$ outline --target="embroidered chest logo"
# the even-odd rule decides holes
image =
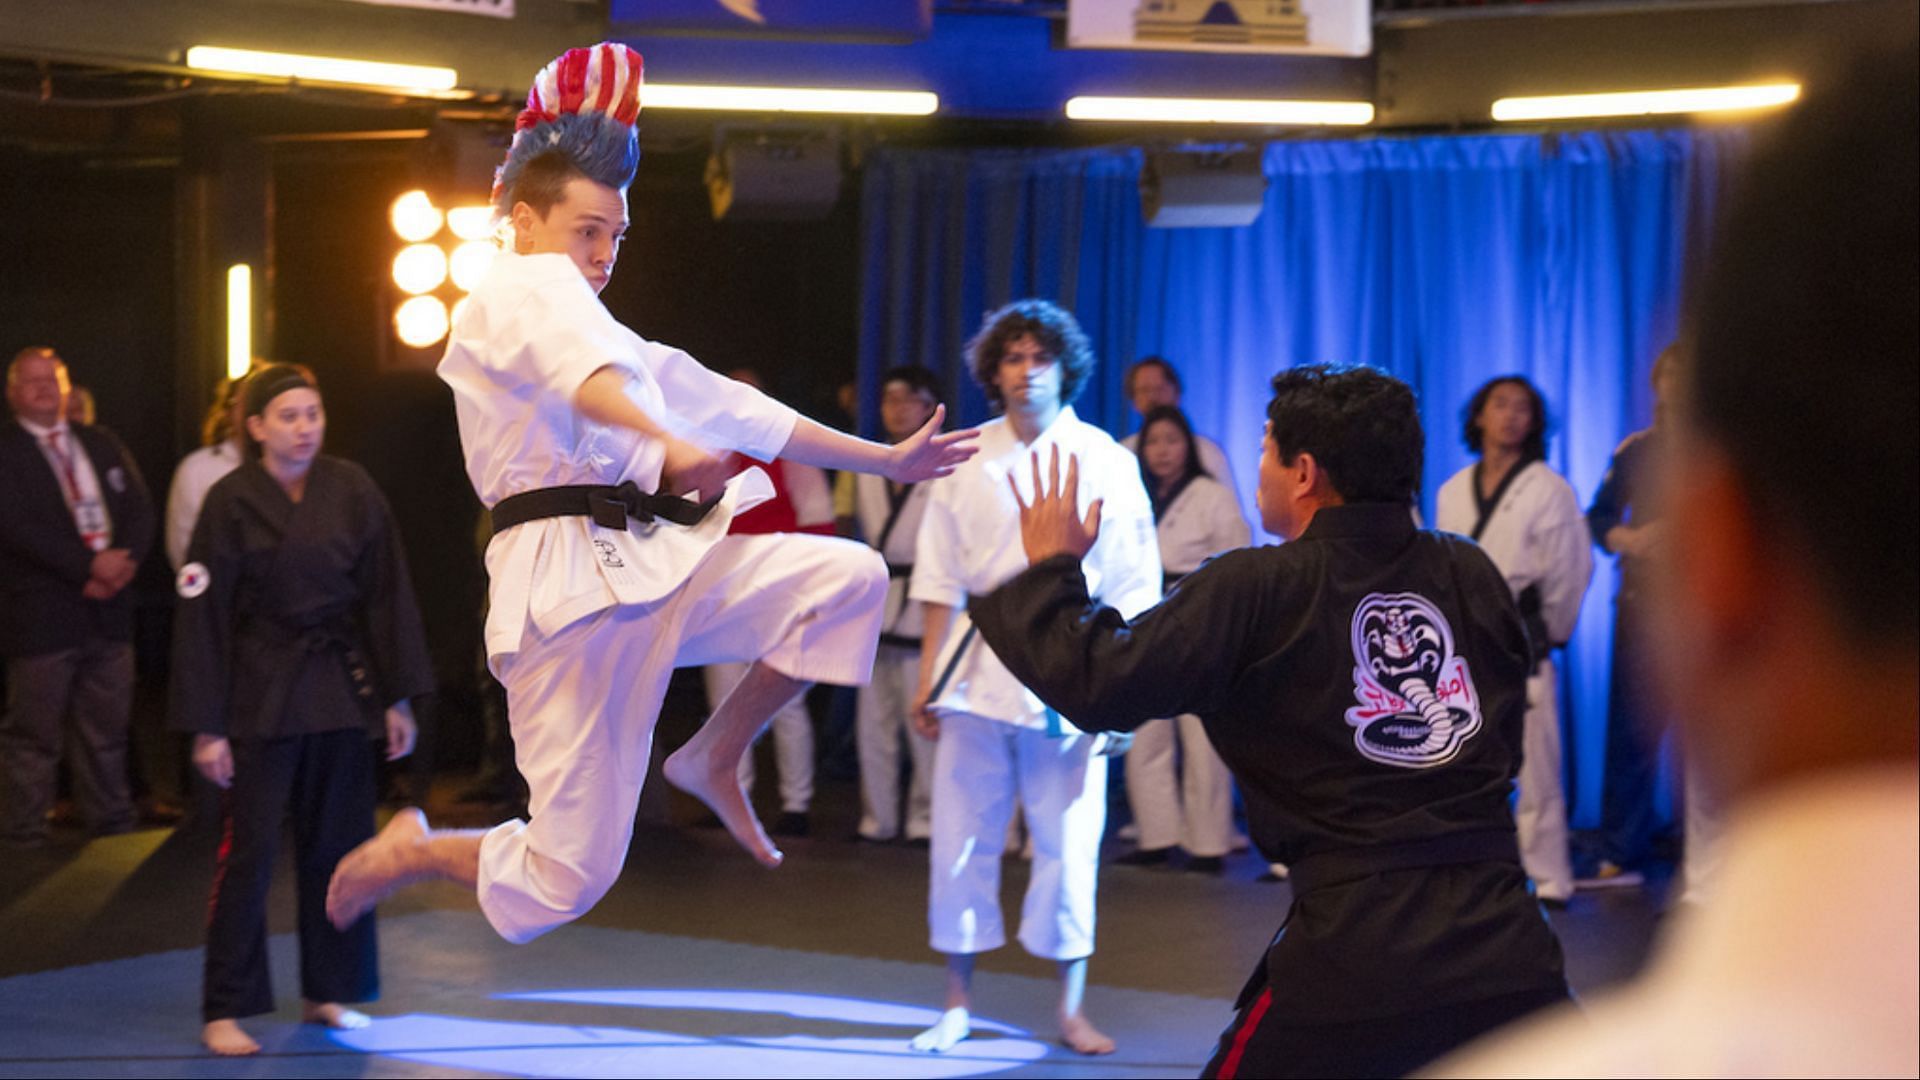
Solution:
[[[624,562],[619,555],[615,546],[611,541],[595,538],[592,542],[598,553],[600,560],[605,567],[617,569],[625,566]]]
[[[1371,594],[1361,601],[1353,616],[1351,631],[1357,704],[1344,713],[1360,754],[1373,761],[1405,768],[1427,768],[1448,763],[1483,725],[1479,703],[1465,659],[1455,655],[1450,626],[1437,607],[1424,597],[1413,593]]]
[[[190,562],[179,569],[176,576],[176,591],[181,598],[190,600],[197,598],[206,592],[211,582],[209,570],[202,562]]]

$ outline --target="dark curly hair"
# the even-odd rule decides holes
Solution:
[[[1075,401],[1093,371],[1096,362],[1090,343],[1071,313],[1050,302],[1033,298],[1018,300],[986,315],[981,328],[965,346],[969,368],[997,412],[1006,407],[995,377],[1007,346],[1022,337],[1031,337],[1061,365],[1061,403],[1068,406]]]
[[[1517,373],[1493,378],[1477,389],[1463,411],[1463,439],[1468,450],[1476,455],[1483,452],[1483,432],[1478,422],[1478,418],[1496,389],[1503,385],[1514,385],[1523,389],[1529,398],[1532,417],[1521,451],[1523,461],[1543,460],[1546,456],[1546,435],[1550,425],[1546,404],[1543,395],[1526,377]]]
[[[1291,463],[1302,453],[1311,453],[1345,503],[1409,504],[1418,492],[1423,461],[1423,434],[1414,393],[1406,383],[1375,369],[1362,366],[1307,365],[1283,371],[1272,379],[1273,397],[1268,407],[1270,432],[1283,463]]]

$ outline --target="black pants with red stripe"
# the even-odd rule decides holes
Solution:
[[[1201,1075],[1208,1078],[1360,1077],[1403,1077],[1474,1039],[1541,1008],[1569,1000],[1564,990],[1534,991],[1453,1004],[1419,1012],[1362,1021],[1305,1025],[1291,1024],[1270,1010],[1271,990],[1264,990],[1244,1007],[1221,1037],[1218,1048]]]
[[[267,896],[282,825],[290,817],[295,848],[302,997],[315,1002],[361,1002],[378,997],[377,948],[372,913],[344,932],[336,931],[325,917],[324,903],[330,877],[340,858],[373,835],[375,792],[374,750],[364,729],[358,728],[268,740],[233,740],[234,779],[224,801],[224,830],[209,910],[203,993],[204,1020],[239,1018],[269,1012],[275,1008],[268,962]]]

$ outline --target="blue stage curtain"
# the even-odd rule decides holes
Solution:
[[[1264,151],[1269,186],[1261,218],[1242,229],[1147,230],[1138,215],[1139,151],[878,151],[865,163],[863,196],[865,266],[860,365],[864,420],[873,427],[879,370],[894,363],[924,363],[947,378],[958,422],[986,419],[987,403],[966,372],[961,350],[987,310],[1020,296],[1046,296],[1075,311],[1104,363],[1076,406],[1083,417],[1120,435],[1138,422],[1119,392],[1125,363],[1148,352],[1163,355],[1180,368],[1194,425],[1229,449],[1249,516],[1269,377],[1300,362],[1366,362],[1408,380],[1420,397],[1428,447],[1421,506],[1430,521],[1439,484],[1470,461],[1461,439],[1461,409],[1475,387],[1493,375],[1522,372],[1542,388],[1554,417],[1549,460],[1587,500],[1621,437],[1651,421],[1651,360],[1675,337],[1689,280],[1721,196],[1748,143],[1743,128],[1704,127],[1506,136],[1447,136],[1272,143]],[[1614,575],[1612,558],[1602,555],[1566,665],[1575,824],[1598,822]]]

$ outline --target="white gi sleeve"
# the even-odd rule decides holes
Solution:
[[[1135,461],[1122,451],[1099,462],[1082,462],[1081,474],[1084,483],[1089,474],[1101,476],[1102,520],[1100,535],[1085,561],[1098,572],[1097,600],[1130,620],[1160,601],[1163,591],[1163,574],[1154,516]]]
[[[1248,546],[1251,539],[1251,532],[1233,493],[1227,486],[1211,486],[1207,489],[1209,504],[1206,509],[1209,526],[1209,555],[1229,550]]]
[[[796,411],[748,385],[711,371],[684,351],[642,340],[641,357],[660,387],[670,412],[682,423],[689,425],[708,439],[763,461],[772,461],[784,449],[800,416]]]
[[[526,381],[542,387],[571,405],[581,385],[603,366],[616,365],[632,371],[641,371],[641,360],[632,344],[637,340],[609,314],[583,278],[549,282],[534,288],[514,314],[525,335],[524,345],[513,353],[512,363]]]
[[[964,575],[963,554],[959,549],[954,499],[965,489],[959,474],[945,479],[930,481],[933,485],[916,540],[914,568],[910,581],[908,595],[910,600],[948,606],[956,609],[965,607],[968,595]]]
[[[1585,518],[1571,487],[1556,475],[1541,524],[1534,536],[1542,573],[1539,585],[1542,603],[1542,617],[1551,640],[1557,645],[1571,639],[1592,571],[1590,537]]]

